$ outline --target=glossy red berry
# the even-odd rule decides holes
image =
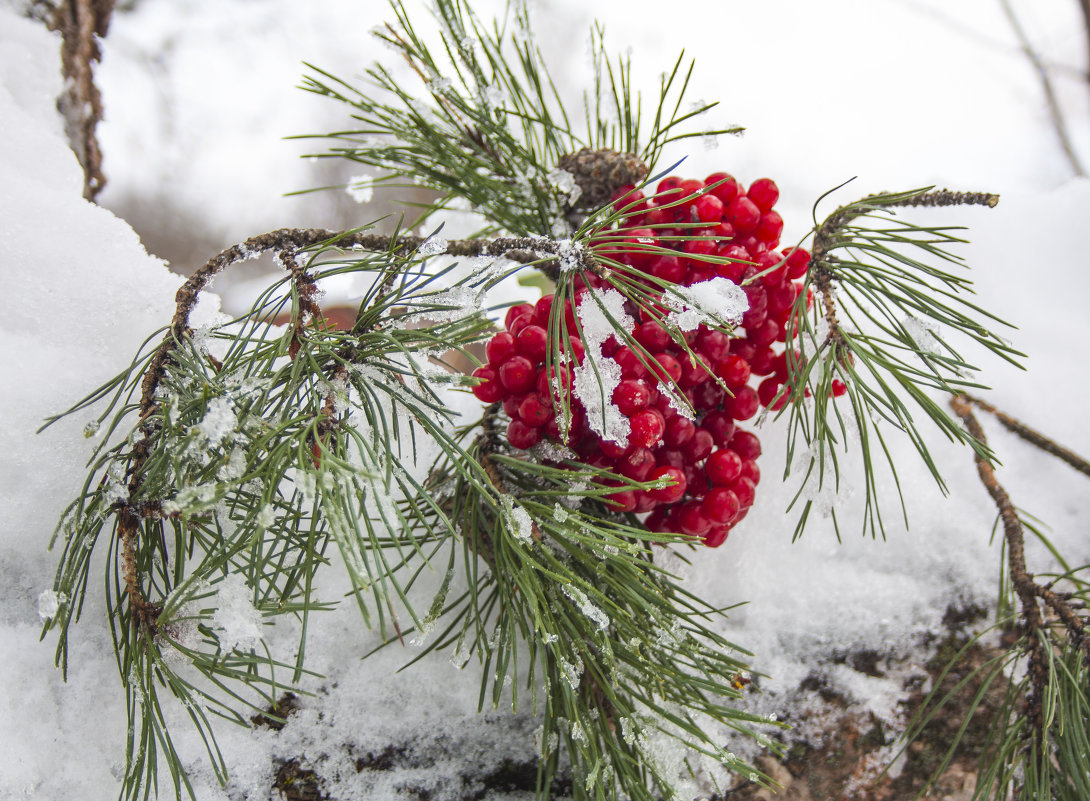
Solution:
[[[539,429],[528,425],[520,420],[513,420],[508,424],[507,435],[508,440],[514,448],[524,449],[528,449],[539,442],[541,435]]]
[[[534,387],[537,380],[537,373],[529,359],[524,356],[516,355],[505,361],[497,370],[501,385],[511,393],[523,393]]]
[[[706,475],[711,483],[720,486],[728,486],[741,474],[742,460],[736,452],[728,449],[719,449],[709,455],[705,463]]]
[[[709,490],[705,496],[701,505],[703,514],[714,524],[726,524],[731,522],[740,510],[741,506],[740,500],[734,491],[724,486],[716,486]]]
[[[481,382],[473,386],[471,390],[478,399],[485,403],[495,403],[503,398],[504,389],[499,381],[495,371],[489,367],[479,367],[472,373],[473,377],[481,379]]]
[[[648,491],[651,497],[664,504],[670,504],[679,500],[686,493],[687,482],[683,471],[677,467],[671,466],[659,466],[649,475],[649,480],[657,480],[664,479],[669,482],[667,486],[661,488]]]
[[[531,304],[523,303],[510,307],[506,313],[505,318],[505,327],[510,330],[512,322],[519,317],[527,315],[533,316],[534,308]]]
[[[746,193],[748,198],[763,212],[767,212],[771,210],[779,198],[779,190],[777,184],[769,178],[761,178],[753,182]]]
[[[712,526],[712,521],[704,514],[701,503],[694,501],[683,503],[678,513],[678,523],[682,532],[693,536],[700,536],[706,533]]]
[[[640,411],[630,417],[631,432],[628,441],[642,447],[651,447],[657,444],[662,437],[665,429],[665,422],[661,413],[652,408]]]
[[[755,460],[761,455],[761,447],[760,442],[757,436],[751,432],[747,431],[736,431],[728,443],[728,447],[737,453],[744,460]]]

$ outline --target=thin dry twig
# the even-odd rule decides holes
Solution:
[[[94,79],[94,67],[101,57],[99,41],[106,36],[116,0],[61,0],[58,4],[50,6],[49,26],[62,34],[62,69],[65,80],[65,89],[58,101],[58,106],[64,118],[68,140],[84,171],[83,198],[93,202],[107,182],[102,169],[102,155],[95,131],[103,116],[102,98]]]
[[[1051,120],[1060,142],[1061,147],[1075,175],[1083,177],[1087,174],[1076,152],[1068,131],[1066,122],[1046,66],[1030,41],[1009,0],[1000,0],[1001,5],[1024,51],[1040,81]],[[1086,4],[1083,0],[1084,12]]]
[[[1070,450],[981,399],[966,394],[964,397],[974,405],[990,413],[1007,429],[1021,438],[1065,462],[1081,473],[1090,476],[1090,463]]]

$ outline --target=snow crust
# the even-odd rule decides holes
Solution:
[[[1080,263],[1090,244],[1083,218],[1090,203],[1090,181],[1068,179],[1032,75],[992,3],[880,5],[863,12],[848,0],[792,5],[791,14],[760,4],[724,3],[720,20],[681,25],[693,39],[664,43],[661,29],[610,0],[594,7],[621,41],[634,43],[645,66],[661,67],[683,45],[698,58],[693,95],[723,98],[716,56],[728,20],[736,58],[758,58],[773,28],[785,56],[760,82],[732,84],[725,106],[750,132],[710,152],[697,148],[678,172],[697,175],[724,167],[749,180],[767,172],[780,183],[787,240],[803,235],[812,199],[850,175],[862,176],[849,195],[930,183],[1002,192],[998,208],[932,212],[937,224],[967,223],[980,304],[1019,325],[1009,337],[1030,355],[1025,373],[993,360],[979,365],[992,402],[1082,454],[1090,453],[1080,346],[1090,334],[1084,299],[1090,295],[1090,275]],[[91,415],[79,414],[35,435],[44,417],[67,407],[126,366],[145,337],[170,320],[179,278],[148,254],[126,222],[80,198],[81,176],[54,108],[60,89],[57,38],[0,3],[0,258],[6,307],[0,325],[0,665],[7,684],[0,698],[0,796],[45,801],[116,797],[125,730],[124,702],[100,594],[93,592],[73,635],[68,683],[53,666],[52,638],[39,644],[40,623],[68,601],[51,591],[55,556],[44,551],[58,518],[84,478]],[[692,553],[692,565],[664,562],[685,576],[688,588],[715,604],[749,603],[731,612],[723,632],[751,651],[759,676],[747,703],[760,714],[784,716],[811,672],[862,710],[895,720],[903,674],[927,656],[921,639],[939,626],[948,604],[992,603],[999,549],[988,542],[994,513],[966,451],[934,438],[932,446],[951,488],[944,499],[905,443],[893,444],[911,527],[898,526],[893,479],[881,477],[890,525],[888,542],[856,537],[862,492],[859,474],[847,471],[836,500],[845,542],[838,544],[829,518],[814,520],[799,543],[790,543],[792,518],[783,512],[795,485],[778,486],[784,442],[780,423],[761,424],[763,480],[752,512],[721,549]],[[337,0],[326,11],[350,22],[330,29],[302,4],[146,0],[115,18],[100,75],[110,120],[103,130],[112,198],[160,199],[231,242],[282,223],[327,224],[320,204],[304,207],[277,198],[284,191],[312,184],[309,164],[286,157],[279,136],[323,127],[321,113],[297,97],[298,55],[346,73],[358,68],[372,11]],[[267,798],[277,760],[302,759],[325,779],[331,798],[398,800],[423,787],[440,799],[464,789],[462,775],[481,775],[503,761],[533,758],[535,721],[524,711],[477,713],[478,676],[464,644],[396,674],[420,647],[393,645],[362,661],[379,637],[363,630],[352,604],[316,618],[307,658],[322,672],[283,731],[219,727],[233,781],[220,789],[180,709],[169,709],[199,799]],[[1045,520],[1055,543],[1076,564],[1090,561],[1084,533],[1090,506],[1083,479],[979,416],[1004,465],[998,476],[1018,504]],[[219,628],[239,645],[263,633],[272,648],[291,649],[292,633],[263,630],[239,576],[221,584]],[[1031,31],[1055,59],[1079,63],[1080,28],[1068,11],[1052,8],[1031,20]],[[544,52],[564,52],[587,11],[573,0],[560,0],[539,18]],[[869,677],[843,663],[846,653],[876,645],[909,655],[906,665]],[[1083,84],[1060,76],[1059,85],[1081,153],[1089,150]],[[852,73],[867,101],[830,108],[829,80]],[[395,772],[355,766],[393,745],[407,756]],[[557,79],[569,89],[587,77],[577,59],[559,59]],[[205,420],[209,441],[226,431],[231,411],[224,407]],[[318,590],[322,600],[340,600],[348,587],[332,578]],[[420,582],[435,589],[446,573],[442,557]],[[1030,542],[1028,559],[1041,570],[1049,563],[1042,545]],[[744,754],[745,742],[724,732],[723,747]],[[870,63],[874,92],[853,64]],[[930,42],[931,58],[914,57],[920,40]],[[602,610],[569,595],[593,619]],[[101,553],[90,571],[96,585],[104,567]],[[511,299],[528,294],[518,286],[501,289]],[[664,747],[664,765],[678,756]],[[770,84],[781,98],[767,103]]]

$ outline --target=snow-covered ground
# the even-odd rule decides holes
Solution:
[[[80,199],[81,176],[53,106],[61,87],[55,38],[0,2],[0,264],[4,279],[0,405],[0,647],[6,689],[0,696],[0,799],[113,798],[123,757],[124,698],[100,601],[89,605],[76,631],[68,683],[52,668],[53,639],[39,644],[39,595],[51,585],[54,556],[44,550],[60,512],[77,490],[89,450],[78,418],[34,435],[43,417],[61,410],[125,366],[144,337],[170,319],[178,276],[145,251],[126,219],[158,253],[188,260],[172,266],[186,272],[227,244],[282,225],[354,226],[383,214],[382,198],[363,206],[337,192],[283,198],[285,192],[344,180],[348,175],[297,157],[307,145],[281,137],[342,126],[342,109],[295,89],[304,60],[348,76],[385,53],[367,32],[387,13],[383,3],[275,0],[143,0],[115,16],[99,75],[108,117],[101,134],[109,185],[99,209]],[[930,184],[1002,194],[998,208],[950,211],[935,219],[971,226],[968,256],[982,305],[1018,325],[1009,338],[1028,355],[1024,373],[992,360],[979,365],[992,402],[1082,454],[1090,453],[1081,344],[1090,332],[1087,313],[1090,181],[1074,178],[1044,104],[1041,87],[998,2],[910,0],[676,3],[663,21],[663,4],[540,0],[533,4],[542,46],[566,92],[589,79],[583,44],[592,13],[605,22],[610,47],[632,49],[638,83],[647,95],[681,48],[698,61],[690,96],[722,102],[711,121],[743,123],[747,135],[668,154],[691,177],[725,168],[745,181],[768,174],[780,183],[786,240],[805,234],[815,198],[850,177],[859,177],[839,198]],[[942,497],[905,442],[895,449],[912,525],[879,543],[849,535],[838,545],[828,520],[816,520],[795,545],[784,509],[791,491],[777,487],[784,433],[771,423],[762,429],[764,479],[755,509],[721,549],[699,553],[685,573],[695,591],[724,605],[747,601],[725,624],[731,638],[754,651],[764,692],[752,701],[763,713],[782,712],[802,678],[815,669],[861,707],[894,717],[900,683],[862,675],[832,659],[860,646],[914,649],[921,634],[936,629],[949,603],[991,603],[999,568],[999,546],[988,544],[995,515],[966,450],[935,441],[951,494]],[[325,616],[311,642],[312,667],[326,674],[283,732],[219,727],[233,782],[224,792],[205,765],[199,744],[183,737],[201,799],[268,795],[275,759],[328,757],[320,772],[352,778],[332,789],[335,798],[393,799],[408,784],[448,791],[500,762],[531,757],[535,722],[502,711],[477,716],[477,675],[439,656],[394,676],[413,653],[391,648],[361,663],[374,641],[351,608]],[[998,475],[1018,505],[1044,520],[1072,563],[1090,563],[1090,494],[1079,476],[983,420],[1003,465]],[[1085,32],[1075,2],[1014,3],[1030,38],[1049,65],[1078,155],[1090,164],[1090,91],[1085,78]],[[351,763],[392,743],[414,743],[418,764],[362,782]],[[849,479],[838,506],[849,519],[863,491]],[[1040,548],[1030,548],[1031,571],[1048,565]],[[491,0],[475,4],[484,15],[500,6]]]

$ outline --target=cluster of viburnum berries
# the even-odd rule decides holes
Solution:
[[[750,304],[733,338],[702,325],[684,337],[695,359],[648,313],[632,305],[633,338],[651,358],[642,360],[635,350],[610,338],[601,351],[620,366],[622,379],[612,394],[612,402],[629,421],[630,435],[624,444],[604,439],[589,428],[579,399],[568,396],[572,419],[566,442],[584,462],[640,482],[667,479],[662,489],[637,490],[618,482],[617,491],[607,497],[618,510],[648,514],[643,523],[652,531],[679,531],[702,539],[707,546],[719,546],[752,505],[760,473],[756,461],[762,450],[757,436],[737,425],[756,416],[760,405],[777,407],[786,401],[787,359],[781,344],[810,259],[805,249],[776,250],[784,222],[773,208],[780,191],[771,179],[758,179],[746,190],[727,173],[715,173],[703,181],[664,178],[651,198],[630,186],[617,191],[613,205],[625,215],[625,228],[609,232],[608,244],[596,246],[595,252],[669,284],[690,285],[722,276],[742,286]],[[481,380],[472,390],[482,402],[501,402],[509,421],[506,436],[513,447],[526,450],[544,439],[560,443],[558,391],[570,391],[572,374],[566,365],[555,366],[556,374],[546,374],[547,332],[553,298],[545,295],[536,305],[520,304],[508,310],[504,327],[486,345],[487,364],[472,374]],[[695,420],[680,414],[660,384],[672,383],[691,403]],[[572,334],[569,349],[576,363],[582,363],[585,345]],[[564,310],[569,333],[577,330],[570,303]],[[586,288],[580,283],[575,292],[576,304]],[[587,274],[587,285],[598,286],[598,278]]]

